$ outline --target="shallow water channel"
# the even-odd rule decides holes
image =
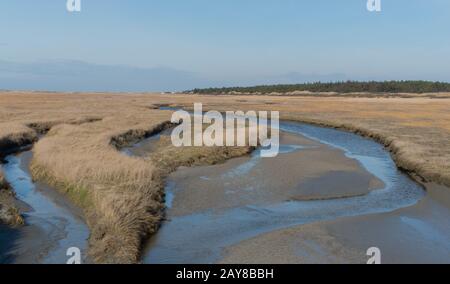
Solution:
[[[40,263],[61,264],[66,263],[69,258],[66,254],[68,248],[77,247],[85,255],[89,231],[83,220],[81,210],[75,207],[53,188],[45,184],[33,181],[29,169],[32,156],[32,150],[6,156],[2,169],[6,179],[15,192],[17,197],[24,207],[25,226],[16,229],[6,228],[0,228],[0,241],[4,244],[1,249],[0,254],[1,263]]]
[[[277,158],[261,158],[257,149],[250,157],[237,158],[220,165],[191,168],[181,168],[168,177],[166,188],[167,220],[156,235],[149,242],[143,259],[144,263],[214,263],[220,261],[225,249],[242,241],[273,231],[294,226],[345,217],[387,212],[414,205],[426,195],[424,189],[406,175],[397,169],[388,152],[379,144],[351,133],[293,122],[281,122],[280,127],[281,132],[280,153]],[[142,149],[150,149],[155,140],[150,139],[135,145],[134,153],[146,153]]]

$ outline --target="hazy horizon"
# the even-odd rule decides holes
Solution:
[[[82,0],[82,12],[70,13],[66,10],[66,0],[47,0],[35,1],[18,0],[0,2],[0,89],[67,91],[177,91],[197,88],[301,83],[314,81],[421,80],[450,82],[450,38],[445,36],[450,25],[450,2],[443,0],[422,1],[418,0],[382,0],[382,11],[377,13],[366,11],[366,0],[333,1],[329,0],[304,1],[234,0],[212,2],[207,0],[99,1]]]

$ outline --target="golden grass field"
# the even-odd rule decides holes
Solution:
[[[71,94],[16,92],[2,92],[0,96],[0,152],[38,140],[39,134],[47,133],[35,144],[31,171],[34,178],[43,180],[57,188],[83,209],[91,234],[89,242],[89,254],[95,262],[130,263],[138,262],[143,241],[157,230],[164,213],[164,196],[163,187],[164,177],[180,165],[213,164],[229,158],[249,153],[249,148],[174,148],[167,142],[146,158],[131,157],[120,153],[118,149],[166,127],[172,112],[159,110],[154,107],[163,104],[192,108],[194,102],[203,102],[204,109],[225,110],[278,110],[283,119],[302,121],[342,128],[374,138],[387,146],[399,167],[422,179],[450,186],[450,148],[447,143],[450,139],[450,99],[426,97],[400,98],[268,96],[216,96],[177,94]]]

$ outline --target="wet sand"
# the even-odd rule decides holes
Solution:
[[[444,187],[430,184],[427,188],[427,195],[416,205],[388,213],[342,218],[335,220],[303,225],[292,228],[275,231],[244,241],[227,249],[220,263],[362,263],[366,263],[369,258],[366,254],[367,249],[371,247],[378,247],[381,251],[381,262],[386,264],[393,263],[408,263],[412,264],[425,263],[450,263],[450,199],[450,195],[448,189]]]
[[[260,158],[258,150],[250,157],[237,158],[220,165],[191,168],[181,168],[169,177],[167,182],[174,197],[169,204],[168,217],[187,215],[210,210],[217,211],[244,206],[249,204],[261,206],[294,200],[307,200],[339,198],[364,195],[374,189],[384,187],[383,182],[363,169],[357,161],[347,158],[342,151],[330,147],[298,135],[282,132],[280,138],[280,154],[274,158]],[[268,173],[277,178],[268,178]]]

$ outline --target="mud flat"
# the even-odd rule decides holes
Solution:
[[[365,263],[368,259],[366,252],[369,247],[378,247],[382,254],[382,263],[450,263],[450,225],[448,221],[450,217],[450,196],[448,188],[434,184],[426,184],[427,194],[416,204],[389,212],[338,218],[334,220],[322,221],[296,226],[267,233],[241,242],[226,249],[220,262],[224,263]]]
[[[156,235],[149,241],[143,261],[147,263],[205,263],[226,262],[243,263],[248,262],[247,249],[238,246],[246,242],[253,244],[253,239],[271,232],[302,225],[348,217],[389,212],[416,204],[425,194],[423,188],[397,169],[390,156],[381,145],[353,134],[335,130],[295,123],[282,123],[280,127],[282,131],[280,146],[281,152],[277,158],[267,159],[261,158],[256,150],[251,157],[236,158],[220,165],[179,169],[167,178],[166,192],[167,220]],[[264,244],[275,250],[279,248],[272,242]],[[276,258],[270,261],[270,254],[265,254],[268,262],[277,262]],[[264,259],[252,257],[252,261],[257,262]],[[296,262],[288,258],[287,262]]]
[[[381,262],[387,264],[404,263],[415,264],[428,263],[433,264],[437,263],[446,264],[450,263],[450,226],[448,221],[450,217],[448,189],[435,185],[427,185],[427,194],[419,203],[411,207],[399,209],[393,212],[344,218],[334,220],[303,225],[271,232],[242,242],[227,249],[220,262],[227,263],[366,263],[368,259],[366,252],[369,247],[378,247],[381,252]]]
[[[168,181],[169,190],[175,197],[169,206],[171,216],[182,216],[210,210],[219,211],[249,205],[272,205],[287,201],[300,200],[316,200],[364,195],[374,189],[383,187],[383,182],[363,169],[357,161],[349,159],[340,151],[306,138],[288,133],[283,133],[281,137],[280,154],[277,158],[260,159],[260,151],[255,151],[251,157],[237,158],[224,164],[205,167],[183,168],[171,175]],[[182,181],[180,186],[178,181]]]
[[[54,189],[44,184],[32,180],[29,167],[32,156],[31,150],[22,153],[6,156],[2,169],[6,180],[14,191],[21,204],[25,219],[25,225],[17,228],[11,228],[4,226],[0,226],[0,263],[61,263],[66,263],[68,256],[66,256],[67,249],[71,247],[78,247],[84,256],[86,248],[89,231],[83,219],[81,210],[75,207]]]

